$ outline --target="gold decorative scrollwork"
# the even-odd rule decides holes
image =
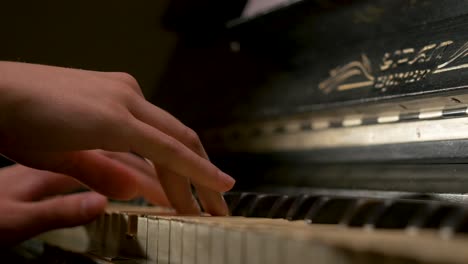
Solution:
[[[381,63],[377,69],[378,73],[374,76],[372,72],[371,62],[365,54],[361,54],[361,61],[353,61],[341,67],[337,67],[329,72],[329,77],[325,80],[319,83],[319,89],[325,93],[329,93],[333,91],[341,91],[368,87],[370,86],[385,92],[389,88],[403,84],[421,81],[429,75],[468,68],[468,61],[463,62],[463,58],[468,57],[468,41],[466,42],[449,56],[445,55],[448,47],[455,43],[451,40],[446,40],[439,43],[430,43],[417,50],[413,48],[398,49],[392,52],[387,52],[383,55]]]
[[[369,86],[372,86],[374,82],[375,77],[371,74],[372,70],[371,66],[370,61],[366,55],[362,53],[361,57],[361,61],[353,61],[341,67],[337,67],[329,72],[330,77],[323,81],[319,85],[319,89],[326,93],[336,90],[342,91],[343,90],[347,90]],[[363,78],[363,80],[358,82],[345,83],[346,81],[355,76],[359,76]]]
[[[464,68],[468,68],[468,63],[450,66],[450,65],[454,64],[454,62],[458,61],[468,55],[468,41],[463,45],[455,52],[451,55],[447,61],[438,65],[436,70],[433,73],[435,74],[449,71],[462,69]]]

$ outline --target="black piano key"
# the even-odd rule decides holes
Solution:
[[[424,228],[437,229],[441,228],[442,225],[445,220],[450,215],[454,212],[457,211],[457,207],[453,205],[440,205],[429,215],[425,221],[422,226]]]
[[[329,198],[325,199],[323,198],[312,207],[306,217],[306,221],[310,223],[327,224],[338,224],[342,222],[344,218],[353,206],[357,201],[357,199],[349,198],[340,198]]]
[[[433,203],[428,203],[418,212],[410,219],[408,223],[407,228],[417,229],[428,228],[438,228],[440,224],[440,220],[437,220],[433,223],[436,225],[432,226],[429,224],[435,216],[436,218],[439,210],[440,211],[441,207],[440,203],[436,202],[431,202]]]
[[[451,210],[442,221],[440,226],[440,230],[444,233],[446,233],[442,235],[448,234],[451,234],[459,232],[462,233],[468,233],[468,212],[467,208],[463,207],[457,207],[452,210]]]
[[[276,201],[269,213],[267,217],[270,218],[287,218],[288,211],[289,211],[296,199],[301,199],[296,196],[282,196],[281,198]]]
[[[300,198],[295,200],[288,212],[286,218],[286,219],[291,220],[303,220],[310,209],[316,201],[320,198],[319,196],[311,195],[304,195]]]
[[[375,228],[398,229],[402,229],[407,227],[411,219],[424,210],[427,205],[425,203],[416,201],[395,201],[387,207],[378,216],[377,214],[373,225]]]
[[[327,203],[328,202],[330,198],[326,196],[321,196],[323,197],[319,197],[313,204],[307,212],[304,218],[305,219],[307,223],[312,223],[312,219],[314,219],[316,215],[320,212],[323,207],[323,205]]]
[[[385,205],[384,201],[380,200],[372,199],[361,199],[356,202],[351,211],[343,221],[342,223],[354,227],[362,227],[367,224],[372,223],[374,215],[375,215],[381,210],[382,210]]]
[[[231,215],[234,216],[243,216],[247,215],[247,211],[248,213],[251,207],[258,196],[258,194],[252,193],[242,193],[237,203],[232,205]]]
[[[241,194],[241,193],[232,192],[228,192],[223,195],[224,197],[224,199],[229,209],[229,212],[232,212],[233,207],[234,207],[238,204]]]
[[[258,196],[254,201],[250,207],[243,216],[250,217],[264,217],[262,218],[268,217],[269,214],[273,207],[276,202],[277,201],[283,197],[281,195],[265,194],[261,194],[263,195],[258,195]]]

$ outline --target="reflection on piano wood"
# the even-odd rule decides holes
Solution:
[[[435,200],[424,200],[428,197],[385,198],[319,195],[315,194],[291,196],[247,193],[231,193],[225,195],[233,217],[170,216],[163,209],[152,207],[124,207],[117,205],[111,206],[106,213],[86,227],[87,241],[86,251],[97,258],[117,263],[124,263],[131,260],[131,263],[308,263],[312,260],[316,263],[393,263],[468,263],[468,253],[465,248],[468,244],[468,207],[459,204]],[[58,234],[70,232],[65,229],[41,236],[48,242],[61,245],[56,239]],[[69,244],[71,237],[68,233],[67,238]]]

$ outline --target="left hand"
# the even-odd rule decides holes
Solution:
[[[0,168],[0,216],[0,233],[0,246],[7,244],[11,245],[35,235],[53,229],[86,224],[103,212],[107,203],[106,197],[91,191],[73,194],[69,193],[86,187],[71,176],[47,171],[34,169],[17,164],[8,167]],[[160,183],[153,167],[149,163],[133,154],[127,153],[110,152],[99,150],[92,150],[92,154],[118,166],[139,181],[139,185],[154,192],[148,192],[146,196],[150,202],[168,207],[171,205]],[[114,188],[110,182],[104,190],[104,194],[113,192]]]
[[[19,165],[14,165],[0,169],[0,230],[1,234],[0,241],[0,245],[13,244],[48,230],[85,224],[89,222],[105,210],[107,199],[103,196],[95,192],[86,192],[64,195],[60,195],[83,187],[78,181],[66,175],[32,169]]]

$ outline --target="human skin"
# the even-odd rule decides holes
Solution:
[[[226,215],[228,211],[221,193],[231,189],[235,181],[211,163],[196,133],[170,114],[145,100],[137,81],[130,74],[111,72],[99,72],[32,64],[0,61],[0,153],[22,165],[42,171],[52,172],[72,177],[96,192],[115,199],[130,199],[141,195],[152,203],[173,207],[180,214],[200,214],[200,207],[192,195],[191,184],[195,187],[201,204],[206,212],[213,215]],[[138,166],[145,169],[146,173],[137,173],[134,165],[136,160],[143,160],[134,155],[120,155],[129,151],[150,160],[153,166]],[[9,199],[0,199],[0,214],[4,202]],[[87,194],[99,200],[97,194]],[[75,199],[86,199],[78,195],[74,195]],[[0,189],[5,186],[0,183]],[[99,204],[105,204],[103,199]]]

